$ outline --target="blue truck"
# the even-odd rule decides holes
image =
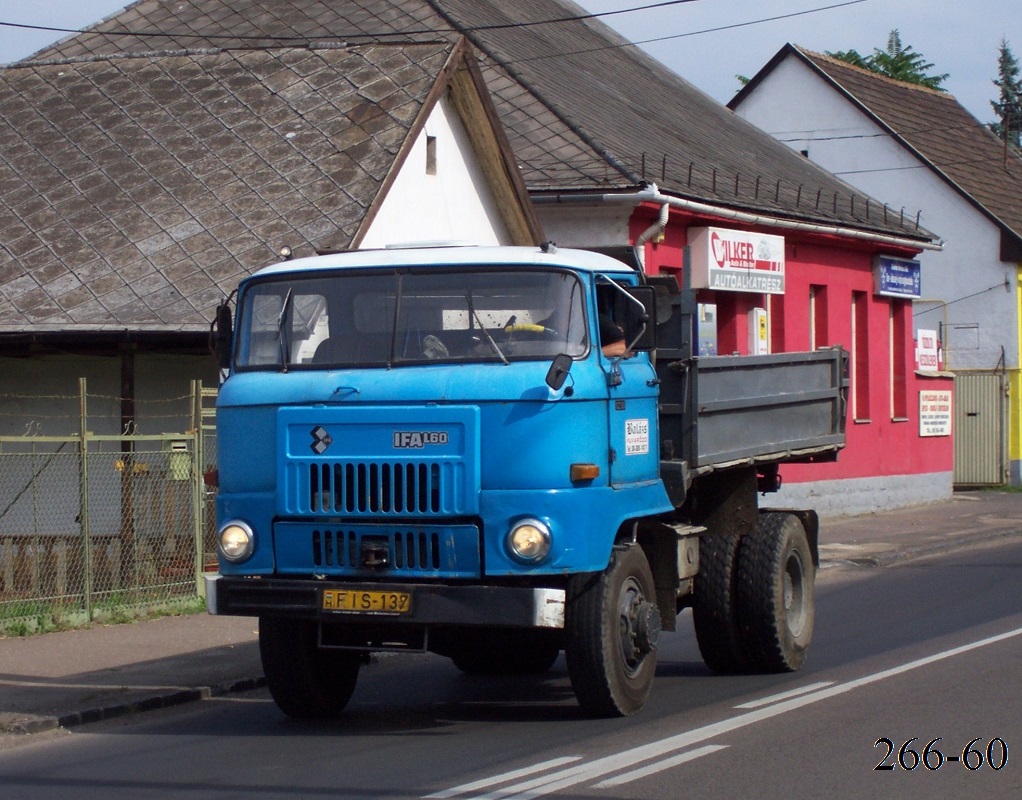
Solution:
[[[258,616],[260,652],[269,690],[283,713],[298,717],[337,716],[352,697],[360,668],[374,652],[433,652],[467,673],[543,673],[563,654],[575,697],[591,716],[628,716],[643,707],[655,673],[658,641],[690,606],[701,655],[720,674],[799,670],[812,637],[819,517],[807,509],[760,509],[759,498],[779,488],[783,463],[833,460],[844,445],[847,357],[841,349],[753,356],[697,357],[695,295],[670,276],[645,276],[637,264],[604,253],[543,247],[437,247],[348,252],[282,261],[242,281],[233,311],[226,301],[218,310],[211,337],[225,375],[217,400],[217,525],[219,572],[205,580],[210,613]]]

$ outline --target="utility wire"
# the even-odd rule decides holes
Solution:
[[[985,164],[1002,164],[1002,158],[988,158],[969,159],[956,161],[931,161],[927,164],[915,164],[907,166],[832,172],[836,176],[846,175],[879,173],[914,170],[919,169],[929,169],[933,167],[943,170],[949,167],[978,165]]]
[[[76,29],[7,22],[0,22],[0,27],[5,27],[58,33],[104,35],[113,37],[128,36],[143,38],[196,38],[211,41],[219,40],[240,41],[261,41],[288,42],[330,39],[369,39],[373,40],[390,37],[402,37],[448,33],[462,33],[524,28],[560,23],[581,21],[691,3],[699,0],[666,0],[612,11],[590,13],[526,22],[516,22],[454,28],[434,28],[373,33],[330,34],[318,36],[233,35],[227,34],[169,33],[157,31],[123,31],[91,29]]]
[[[867,2],[869,0],[846,0],[846,2],[770,17],[683,33],[615,44],[562,53],[551,56],[542,56],[526,59],[520,59],[509,63],[520,63],[543,60],[572,55],[576,55],[666,41],[709,33],[724,31],[792,18]]]
[[[976,124],[961,124],[959,125],[923,127],[917,128],[909,128],[892,132],[853,134],[838,134],[827,136],[820,136],[812,135],[799,137],[794,135],[796,131],[785,131],[770,134],[783,143],[802,142],[815,142],[862,139],[879,138],[898,136],[905,137],[918,134],[940,132],[950,132],[960,130],[975,130]],[[791,136],[791,138],[778,138],[782,136]]]
[[[933,308],[922,309],[913,313],[913,317],[932,312],[941,308],[988,293],[999,288],[1004,288],[1010,290],[1010,285],[1006,280],[987,288],[968,295],[962,296],[949,301],[931,300],[925,300],[921,302],[936,304]]]

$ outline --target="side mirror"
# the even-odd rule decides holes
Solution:
[[[229,369],[232,355],[231,348],[233,336],[233,317],[228,303],[224,302],[217,306],[211,333],[211,345],[219,366],[223,369]]]
[[[546,384],[554,391],[559,391],[565,383],[571,368],[573,361],[572,357],[567,354],[559,354],[554,359],[549,369],[545,379]]]
[[[654,287],[645,285],[621,287],[622,292],[615,296],[614,320],[624,329],[626,340],[629,344],[629,351],[649,351],[656,348],[656,338],[655,334],[657,305]]]

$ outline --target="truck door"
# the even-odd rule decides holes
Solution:
[[[659,462],[657,411],[658,386],[657,377],[648,353],[641,352],[621,357],[607,354],[615,349],[611,346],[602,349],[598,357],[607,376],[608,392],[608,405],[610,484],[619,486],[657,479]],[[615,321],[615,308],[620,309],[620,304],[615,296],[618,290],[608,286],[599,286],[597,290],[601,330],[601,345],[607,345],[608,330],[621,332]]]

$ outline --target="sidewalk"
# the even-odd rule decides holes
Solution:
[[[0,735],[38,732],[155,709],[263,685],[254,618],[218,617],[199,614],[15,638],[0,638]],[[1022,537],[1022,494],[979,492],[958,494],[949,501],[905,510],[822,520],[820,537],[821,565],[824,571],[850,565],[880,567],[935,552]]]

